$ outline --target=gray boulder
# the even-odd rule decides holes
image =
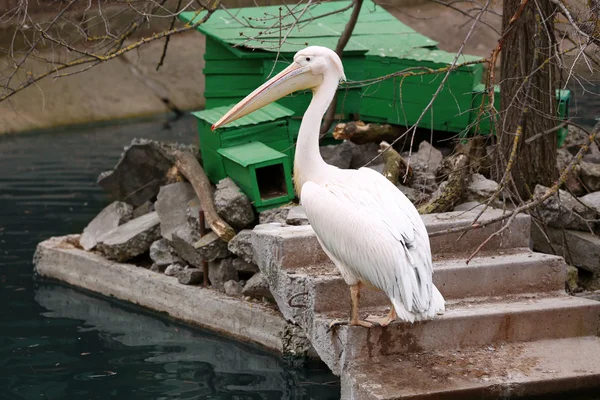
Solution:
[[[233,280],[230,280],[224,283],[224,289],[225,293],[229,296],[236,297],[241,297],[242,293],[242,289],[243,287],[241,283],[237,281]]]
[[[203,282],[203,270],[196,268],[185,268],[177,273],[177,278],[179,283],[186,285],[195,285],[199,284]]]
[[[581,169],[581,165],[576,165],[567,171],[567,175],[565,185],[569,192],[575,195],[582,195],[586,192],[579,178]],[[560,174],[568,165],[572,160],[574,158],[568,150],[564,148],[562,148],[557,151],[557,168]]]
[[[349,169],[355,152],[357,147],[356,145],[349,141],[345,141],[340,144],[336,145],[321,146],[320,151],[321,155],[325,162],[329,164],[337,167],[343,169]]]
[[[186,182],[178,182],[161,187],[157,197],[155,207],[160,219],[160,228],[162,237],[172,241],[172,235],[174,231],[186,225],[188,221],[187,212],[188,207],[191,203],[199,204],[194,190],[190,184]]]
[[[552,196],[538,206],[536,210],[543,222],[553,227],[568,229],[588,230],[588,226],[585,220],[590,220],[595,218],[596,212],[582,204],[574,197],[569,193],[559,189],[559,193]],[[549,189],[541,185],[536,185],[534,192],[534,197],[540,197]]]
[[[167,276],[177,277],[185,268],[181,263],[175,263],[170,265],[164,270],[164,274]]]
[[[365,143],[367,144],[358,145],[354,146],[354,149],[351,163],[349,168],[357,169],[362,167],[369,162],[379,155],[380,146],[376,143]],[[383,157],[378,157],[371,165],[383,164]]]
[[[242,293],[243,295],[258,299],[266,298],[272,301],[275,301],[269,289],[267,281],[262,273],[258,272],[249,279],[243,289]]]
[[[238,233],[234,237],[228,244],[228,250],[239,257],[243,260],[248,263],[254,263],[254,251],[252,245],[252,230],[243,230]]]
[[[264,211],[259,214],[259,224],[278,223],[285,224],[288,215],[291,208],[290,206],[286,206],[282,207],[270,209]]]
[[[564,142],[563,147],[569,151],[572,155],[576,155],[580,148],[582,144],[587,143],[588,138],[588,134],[584,131],[577,127],[570,125],[568,129],[569,133]],[[600,163],[600,150],[595,142],[589,145],[588,152],[583,156],[583,161],[593,163]]]
[[[98,179],[98,184],[112,197],[117,200],[124,201],[136,207],[155,197],[159,193],[159,188],[167,182],[167,173],[173,164],[167,156],[168,150],[174,149],[196,151],[187,146],[164,144],[155,141],[142,139],[134,139],[130,146],[126,147],[114,170],[103,172]]]
[[[249,263],[240,258],[234,258],[232,262],[233,263],[233,267],[239,272],[246,273],[255,273],[259,271],[259,269],[257,265],[253,263]]]
[[[308,225],[310,224],[306,215],[304,208],[301,206],[296,206],[291,208],[287,216],[286,221],[287,225]]]
[[[154,263],[159,267],[164,266],[183,261],[175,253],[172,247],[166,239],[162,238],[152,243],[150,247],[150,257]]]
[[[498,189],[498,183],[492,180],[486,178],[480,174],[476,173],[472,175],[471,180],[467,186],[465,194],[466,199],[470,201],[482,201],[486,200],[494,194]]]
[[[151,201],[147,201],[142,204],[134,209],[133,212],[133,218],[137,218],[141,216],[149,213],[153,211],[155,211],[154,203]]]
[[[417,190],[413,188],[408,187],[401,184],[396,185],[400,191],[414,204],[417,204],[426,200],[427,200],[428,196],[423,194]]]
[[[600,214],[600,191],[590,193],[586,195],[579,198],[581,202],[594,209]]]
[[[125,202],[115,201],[103,209],[88,225],[84,230],[80,238],[80,244],[84,249],[89,251],[95,247],[99,238],[126,222],[132,219],[133,211],[133,207]]]
[[[202,268],[202,260],[211,261],[229,256],[230,254],[227,248],[227,243],[220,239],[214,232],[210,232],[201,238],[197,232],[192,231],[189,227],[186,226],[176,230],[172,234],[172,239],[171,244],[177,255],[195,267]]]
[[[419,145],[418,151],[413,154],[411,162],[414,172],[420,171],[428,171],[434,174],[436,173],[440,166],[443,158],[442,152],[433,147],[430,143],[426,141],[422,141]]]
[[[233,265],[233,260],[230,258],[226,258],[218,261],[209,263],[209,279],[212,287],[223,291],[225,282],[232,280],[239,281],[238,274]]]
[[[224,219],[228,223],[235,229],[243,229],[255,221],[255,214],[249,199],[230,178],[225,178],[218,183],[214,196],[214,201],[216,210],[220,217]]]
[[[581,162],[580,167],[580,175],[583,185],[591,192],[600,191],[600,164],[597,164],[585,162]]]
[[[109,258],[122,262],[142,254],[148,251],[150,246],[159,236],[160,221],[156,212],[152,212],[130,221],[109,232],[98,239],[98,249]]]

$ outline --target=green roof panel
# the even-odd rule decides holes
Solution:
[[[288,156],[258,141],[257,141],[232,147],[218,149],[218,153],[244,167],[254,164],[257,164],[269,161],[283,159],[284,159]]]
[[[273,52],[294,53],[308,45],[318,45],[334,48],[351,14],[351,1],[334,1],[308,6],[303,5],[288,6],[289,10],[281,11],[282,6],[256,7],[216,11],[207,22],[196,27],[200,32],[222,43],[227,44],[229,49],[241,58],[270,57]],[[373,51],[373,43],[382,48],[393,48],[397,52],[405,52],[413,48],[437,46],[437,42],[420,34],[398,20],[384,9],[370,0],[366,0],[363,4],[356,27],[350,40],[345,49],[345,53]],[[205,13],[185,12],[179,15],[182,21],[194,23],[204,17]],[[280,37],[287,37],[286,41],[280,45]]]
[[[276,103],[272,103],[268,105],[226,125],[223,129],[240,127],[265,123],[274,121],[294,115],[293,111]],[[234,106],[234,104],[231,105],[208,109],[201,111],[194,112],[191,114],[211,125],[215,124],[222,116]]]

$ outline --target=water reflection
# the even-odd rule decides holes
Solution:
[[[207,399],[211,398],[228,399],[339,399],[339,386],[325,383],[332,378],[324,374],[312,376],[310,368],[305,371],[286,368],[285,362],[278,357],[260,352],[251,347],[206,333],[187,329],[151,316],[125,309],[116,303],[85,295],[69,288],[55,285],[42,285],[36,290],[35,299],[46,310],[42,315],[68,325],[75,324],[77,336],[72,338],[72,343],[86,342],[93,337],[102,342],[101,349],[92,343],[88,349],[83,343],[78,348],[82,351],[75,357],[63,357],[58,361],[53,360],[56,370],[53,379],[67,380],[71,383],[64,389],[65,395],[81,384],[90,392],[90,386],[103,386],[109,383],[112,388],[127,393],[128,398],[141,398],[148,395],[157,399]],[[321,379],[323,385],[310,385],[302,384],[315,379]],[[43,352],[46,343],[36,343],[36,352]],[[77,388],[78,393],[82,394],[84,389]]]

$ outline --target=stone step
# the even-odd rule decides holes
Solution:
[[[527,248],[489,254],[475,258],[467,265],[466,258],[440,257],[434,260],[434,282],[446,300],[465,298],[497,296],[526,293],[557,291],[564,289],[566,276],[566,265],[561,257],[539,253],[533,253]],[[311,274],[310,268],[296,271],[310,274],[314,282],[314,312],[324,312],[350,309],[349,289],[333,265],[330,269],[321,268],[318,275]],[[365,288],[361,295],[361,304],[367,306],[388,305],[389,301],[383,292]]]
[[[569,296],[564,294],[544,295],[537,295],[505,297],[498,299],[479,299],[474,302],[462,301],[448,304],[446,313],[432,320],[419,322],[413,324],[397,321],[384,328],[380,327],[368,328],[344,325],[329,329],[330,323],[336,319],[348,319],[348,313],[338,313],[318,314],[314,316],[312,328],[309,332],[309,338],[319,355],[334,373],[340,373],[343,368],[376,360],[383,357],[443,349],[458,349],[466,347],[490,345],[502,342],[509,343],[597,335],[599,331],[600,302]],[[369,314],[384,315],[386,310],[382,308],[368,309],[360,308],[362,318]]]
[[[263,272],[266,268],[274,269],[292,270],[309,266],[322,266],[333,265],[321,248],[314,231],[310,225],[294,226],[275,224],[263,224],[255,227],[253,231],[252,242],[255,254],[255,260]],[[457,242],[461,233],[448,234],[430,238],[432,252],[434,256],[453,254],[464,256],[468,256],[490,235],[500,229],[502,222],[488,223],[493,219],[502,215],[502,210],[492,209],[483,214],[479,221],[480,228],[468,232],[461,240]],[[485,249],[499,250],[530,247],[530,219],[528,215],[522,214],[517,216],[508,229],[493,239],[486,245]],[[476,210],[469,212],[454,212],[424,215],[422,217],[429,233],[446,231],[451,228],[470,225],[477,214]]]
[[[600,358],[594,355],[600,354],[600,337],[579,337],[575,338],[548,340],[526,343],[513,343],[464,349],[460,351],[448,350],[412,354],[408,356],[396,357],[380,362],[348,369],[342,375],[341,388],[343,400],[427,400],[505,398],[563,393],[565,398],[572,397],[574,391],[588,390],[592,393],[600,387]]]

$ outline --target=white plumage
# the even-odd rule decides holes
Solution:
[[[294,183],[308,218],[323,248],[338,268],[346,283],[351,286],[352,303],[351,324],[369,327],[373,323],[358,319],[358,301],[361,283],[371,285],[385,291],[392,304],[390,315],[372,320],[386,326],[397,316],[409,322],[433,317],[444,309],[444,299],[431,280],[433,272],[430,245],[425,226],[416,209],[403,193],[382,175],[372,169],[343,170],[325,163],[319,153],[319,134],[320,122],[336,91],[340,79],[345,79],[342,64],[335,52],[323,47],[312,46],[298,52],[290,66],[257,89],[228,112],[212,129],[216,128],[251,112],[296,90],[313,89],[313,98],[303,118],[297,142],[294,170]]]

